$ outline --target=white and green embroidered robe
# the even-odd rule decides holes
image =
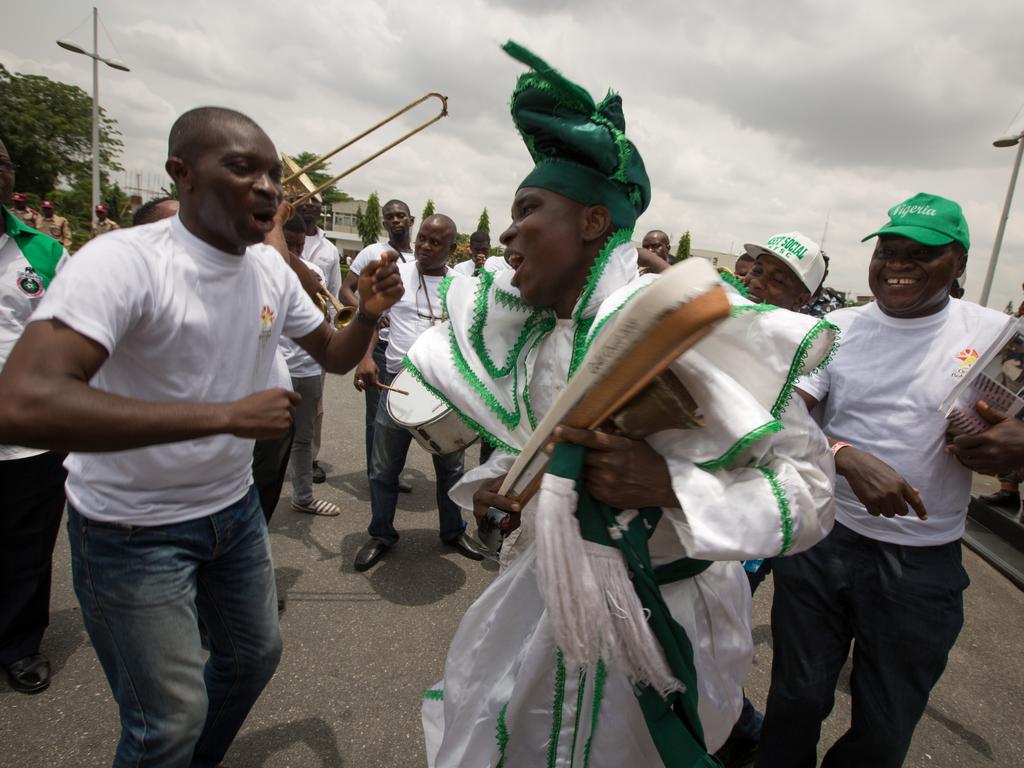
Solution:
[[[824,362],[834,345],[834,328],[813,318],[751,304],[730,288],[733,315],[671,366],[704,411],[706,425],[697,430],[669,430],[651,435],[647,441],[666,459],[681,508],[666,509],[648,547],[655,566],[687,557],[719,561],[695,577],[661,587],[663,598],[692,643],[699,688],[699,714],[709,752],[723,744],[740,712],[743,685],[752,659],[749,584],[738,561],[798,552],[822,539],[832,526],[833,461],[824,437],[792,393],[794,379]],[[468,611],[452,641],[442,681],[424,696],[423,714],[430,766],[662,766],[628,679],[602,664],[586,670],[567,669],[556,646],[536,580],[531,503],[523,512],[521,528],[504,542],[501,574]],[[410,352],[406,365],[498,448],[488,463],[469,472],[450,494],[463,508],[472,509],[472,496],[481,482],[504,474],[606,320],[655,277],[636,278],[636,250],[621,238],[612,241],[599,258],[570,320],[556,320],[550,312],[523,307],[507,272],[451,283],[444,297],[451,322],[425,333]]]

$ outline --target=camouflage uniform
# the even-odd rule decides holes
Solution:
[[[67,219],[61,216],[55,214],[50,218],[40,215],[37,219],[36,229],[63,244],[65,248],[70,250],[72,241],[72,237],[71,226]]]

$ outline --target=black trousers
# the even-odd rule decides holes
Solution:
[[[903,764],[914,732],[963,624],[963,592],[970,582],[961,564],[961,542],[925,547],[901,546],[864,537],[837,523],[828,537],[812,549],[793,556],[773,558],[775,593],[772,611],[773,655],[771,682],[756,768],[814,768],[821,724],[833,708],[836,682],[853,644],[851,727],[825,755],[821,768],[897,768]]]
[[[288,467],[295,430],[294,423],[286,435],[278,439],[259,440],[255,442],[252,467],[254,484],[258,493],[265,520],[269,523],[279,501]]]
[[[0,590],[0,664],[6,665],[39,651],[41,640],[48,624],[53,552],[65,504],[63,454],[45,453],[32,457],[0,462]]]

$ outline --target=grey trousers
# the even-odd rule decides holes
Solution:
[[[322,396],[322,385],[320,375],[310,377],[292,378],[292,387],[302,398],[296,409],[294,421],[295,432],[290,461],[290,468],[292,475],[293,502],[301,504],[313,501],[312,482],[313,442],[317,409]]]

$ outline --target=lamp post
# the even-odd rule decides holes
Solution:
[[[93,228],[96,224],[96,207],[99,203],[100,195],[99,138],[98,63],[102,62],[111,68],[126,72],[130,71],[129,67],[117,59],[101,57],[98,52],[98,10],[93,6],[93,51],[87,51],[73,41],[63,39],[56,41],[60,47],[72,52],[88,56],[92,59],[92,73],[93,79],[92,102],[92,171],[91,216]]]
[[[980,298],[980,304],[986,307],[988,301],[1003,237],[1014,192],[1016,181],[1024,152],[1024,130],[1018,134],[1000,137],[993,142],[994,147],[1011,147],[1017,144],[1018,148],[1009,184],[999,225]]]

